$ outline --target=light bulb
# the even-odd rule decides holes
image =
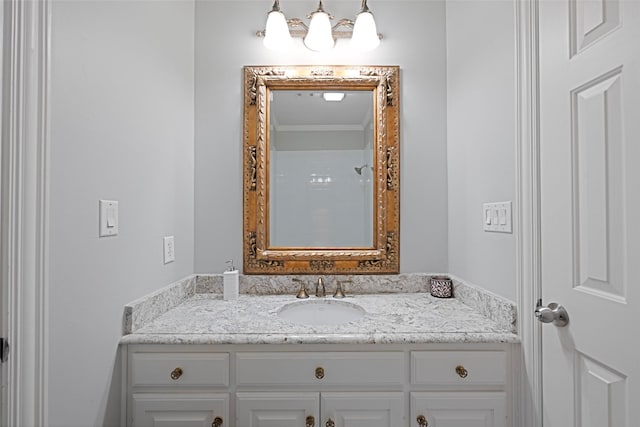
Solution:
[[[328,14],[319,8],[318,10],[312,13],[308,32],[304,39],[304,44],[308,49],[319,52],[325,51],[333,48],[335,41],[333,38],[331,27],[330,18]]]
[[[351,40],[351,46],[355,49],[362,52],[370,51],[378,47],[380,43],[374,18],[372,13],[367,10],[359,13],[356,19]]]
[[[280,10],[272,10],[268,15],[267,21],[265,29],[264,45],[271,50],[283,50],[290,46],[293,41],[291,37],[285,16]]]

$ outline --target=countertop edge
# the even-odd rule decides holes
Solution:
[[[278,344],[282,345],[301,344],[419,344],[442,343],[497,343],[520,344],[520,337],[512,333],[462,333],[443,333],[405,334],[401,333],[385,334],[355,334],[351,335],[313,334],[304,335],[300,334],[139,334],[135,333],[123,336],[120,341],[120,345],[151,344],[202,344],[231,345],[254,344]]]

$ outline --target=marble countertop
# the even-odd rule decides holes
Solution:
[[[340,300],[356,304],[367,312],[362,318],[345,324],[335,325],[301,325],[281,319],[277,314],[282,306],[301,302],[292,295],[252,295],[242,294],[236,301],[224,301],[221,294],[207,293],[193,295],[121,338],[121,344],[359,344],[486,343],[515,343],[520,340],[515,333],[456,299],[438,299],[427,293],[359,294]],[[314,301],[314,296],[302,301]],[[330,297],[325,297],[328,302],[335,301]]]

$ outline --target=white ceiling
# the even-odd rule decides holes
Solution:
[[[271,124],[278,130],[284,130],[288,128],[301,130],[303,127],[314,128],[330,127],[337,128],[354,128],[364,129],[372,122],[373,106],[373,91],[347,91],[343,100],[339,102],[329,102],[324,100],[321,91],[278,90],[272,92],[273,96],[270,104]]]

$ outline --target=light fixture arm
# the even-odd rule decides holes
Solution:
[[[279,4],[279,0],[274,0],[274,1],[271,12],[281,12],[280,6]]]
[[[334,19],[333,15],[332,15],[324,10],[322,0],[320,0],[317,9],[311,12],[307,15],[307,19],[311,19],[314,13],[319,13],[317,12],[325,13],[328,15],[330,20]]]
[[[367,4],[367,0],[362,0],[361,8],[360,13],[367,12],[371,13],[369,9]]]

